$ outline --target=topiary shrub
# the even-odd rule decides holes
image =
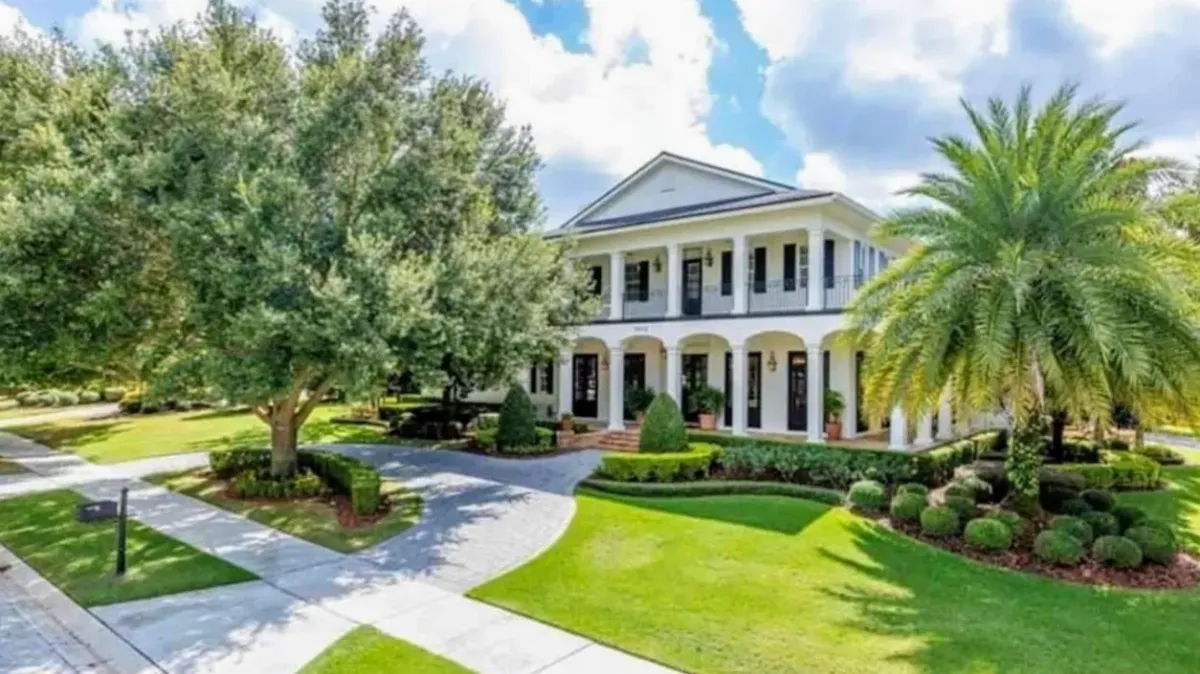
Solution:
[[[679,452],[687,449],[687,433],[683,417],[675,400],[668,393],[658,393],[646,412],[639,436],[639,451],[651,453]]]
[[[1111,513],[1117,518],[1122,532],[1128,531],[1128,529],[1141,523],[1148,519],[1148,515],[1141,507],[1125,504],[1118,504],[1112,509]]]
[[[525,390],[520,386],[511,386],[503,402],[497,428],[496,445],[499,450],[535,445],[537,440],[535,419],[536,411]]]
[[[1120,534],[1120,525],[1115,516],[1108,512],[1094,511],[1083,514],[1080,518],[1090,526],[1095,536],[1111,536]]]
[[[887,504],[886,489],[883,484],[873,480],[861,480],[852,484],[849,490],[848,501],[852,506],[866,510],[875,510],[883,508]]]
[[[974,475],[963,475],[955,479],[951,486],[947,488],[947,495],[951,494],[953,489],[954,495],[960,495],[969,497],[978,502],[988,500],[992,493],[992,487],[988,482]]]
[[[1132,527],[1125,533],[1125,537],[1133,542],[1140,548],[1145,560],[1154,563],[1168,565],[1173,562],[1177,551],[1177,545],[1173,535],[1170,531],[1154,526],[1139,525]]]
[[[1085,549],[1083,544],[1075,537],[1063,531],[1050,529],[1041,532],[1034,541],[1034,554],[1039,558],[1047,562],[1064,566],[1076,566],[1082,561]]]
[[[1013,539],[1013,531],[1003,522],[996,519],[986,518],[979,518],[969,521],[964,530],[964,538],[968,545],[979,550],[992,551],[1008,550],[1012,545]]]
[[[85,404],[90,404],[98,402],[101,400],[101,395],[99,392],[88,390],[80,392],[78,396],[79,402]]]
[[[964,498],[969,498],[974,501],[975,499],[973,491],[964,485],[957,483],[949,484],[944,491],[945,496],[949,497]]]
[[[957,534],[960,529],[960,518],[954,509],[944,506],[932,506],[924,509],[920,515],[920,520],[922,531],[929,535],[937,537],[949,537]]]
[[[897,489],[897,494],[905,494],[912,493],[927,497],[930,491],[928,486],[918,483],[906,483],[901,485]]]
[[[614,452],[603,456],[600,472],[604,476],[617,482],[655,482],[662,483],[697,480],[708,477],[712,465],[721,450],[717,446],[701,443],[693,443],[688,451],[677,453],[628,453]]]
[[[893,520],[907,522],[918,522],[922,513],[927,506],[927,499],[925,495],[913,492],[900,492],[892,499],[889,512]]]
[[[108,387],[102,390],[102,399],[106,402],[119,402],[126,396],[126,390],[121,387]]]
[[[1115,496],[1109,491],[1103,490],[1089,489],[1082,492],[1080,496],[1092,510],[1103,512],[1110,512],[1116,504]]]
[[[1010,510],[997,510],[989,513],[985,516],[1000,522],[1006,525],[1015,537],[1023,533],[1027,522],[1020,514]]]
[[[1091,506],[1081,498],[1072,498],[1064,501],[1059,505],[1057,512],[1066,515],[1081,517],[1082,515],[1092,511]]]
[[[1133,450],[1135,454],[1145,456],[1155,461],[1161,465],[1181,465],[1185,462],[1183,455],[1166,445],[1154,443],[1147,443],[1142,447]]]
[[[1053,517],[1050,521],[1050,529],[1066,533],[1074,537],[1084,545],[1090,544],[1094,537],[1094,533],[1090,525],[1079,517],[1064,515]]]
[[[1095,560],[1115,568],[1124,569],[1135,568],[1143,562],[1143,553],[1139,546],[1132,540],[1126,537],[1109,535],[1100,537],[1096,540],[1092,549]]]
[[[79,396],[76,394],[71,392],[59,391],[54,395],[54,405],[62,407],[78,405],[80,401]]]
[[[960,522],[966,522],[975,518],[977,511],[977,505],[973,498],[965,496],[948,496],[943,497],[943,505],[954,510],[958,516]]]

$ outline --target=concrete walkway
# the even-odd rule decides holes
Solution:
[[[53,411],[45,411],[41,408],[30,408],[27,416],[11,417],[0,420],[0,428],[13,427],[43,423],[47,423],[60,420],[81,418],[85,419],[102,417],[114,414],[119,410],[116,403],[101,403],[90,405],[85,405]]]
[[[130,487],[131,512],[138,520],[261,576],[260,581],[96,608],[92,613],[166,672],[182,674],[294,672],[356,625],[371,625],[478,671],[490,674],[597,672],[664,673],[670,670],[532,620],[463,597],[459,593],[524,562],[551,544],[561,533],[574,513],[573,486],[594,469],[599,453],[583,453],[539,460],[509,461],[450,452],[371,446],[330,447],[361,457],[422,493],[427,508],[421,524],[377,547],[352,556],[341,555],[191,499],[144,483],[134,477],[199,464],[203,455],[184,455],[111,466],[96,466],[73,456],[52,453],[33,443],[0,433],[0,455],[14,458],[37,475],[0,489],[0,495],[65,487],[95,498],[113,498],[122,486]]]

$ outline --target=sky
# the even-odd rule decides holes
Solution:
[[[959,100],[982,104],[993,95],[1011,100],[1026,82],[1043,98],[1065,81],[1078,82],[1084,95],[1126,102],[1125,120],[1140,122],[1132,137],[1147,143],[1145,152],[1193,160],[1200,154],[1200,39],[1200,0],[374,0],[377,26],[404,6],[424,28],[430,64],[487,79],[507,104],[511,121],[530,126],[545,164],[538,181],[547,209],[547,226],[556,226],[660,151],[666,150],[806,188],[839,190],[882,213],[906,203],[896,192],[915,182],[920,173],[941,168],[928,138],[967,131]],[[204,0],[0,0],[0,35],[20,25],[40,31],[58,27],[84,45],[123,40],[125,33],[188,19],[203,10]],[[320,0],[237,0],[282,38],[294,44],[314,31],[319,21]]]

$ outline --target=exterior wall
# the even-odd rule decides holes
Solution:
[[[708,202],[737,197],[765,193],[765,189],[705,171],[672,163],[665,163],[636,182],[627,186],[615,199],[589,214],[586,220],[600,220],[637,213],[659,210],[689,204]]]

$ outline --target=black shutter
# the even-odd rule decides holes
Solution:
[[[835,275],[834,263],[835,257],[835,242],[827,238],[824,242],[824,279],[826,288],[833,288]]]
[[[591,275],[592,291],[593,295],[598,296],[602,294],[602,288],[603,268],[600,266],[591,266]]]
[[[555,361],[551,360],[545,363],[546,378],[545,381],[544,392],[548,394],[554,394],[554,387]]]
[[[823,387],[825,391],[831,390],[830,389],[831,352],[828,350],[823,351],[822,372]]]
[[[767,256],[767,249],[764,247],[756,247],[754,251],[754,270],[753,285],[755,293],[765,293],[766,289],[766,278],[767,266],[766,262]]]
[[[733,255],[733,251],[723,251],[721,254],[721,295],[727,296],[732,294]]]
[[[794,291],[796,286],[796,243],[785,244],[783,252],[784,254],[783,259],[784,269],[783,278],[785,291]]]
[[[538,383],[538,365],[534,364],[530,369],[529,384],[529,390],[531,394],[537,393]]]
[[[642,261],[638,263],[638,274],[639,296],[640,301],[644,302],[648,301],[649,273],[649,261]]]

